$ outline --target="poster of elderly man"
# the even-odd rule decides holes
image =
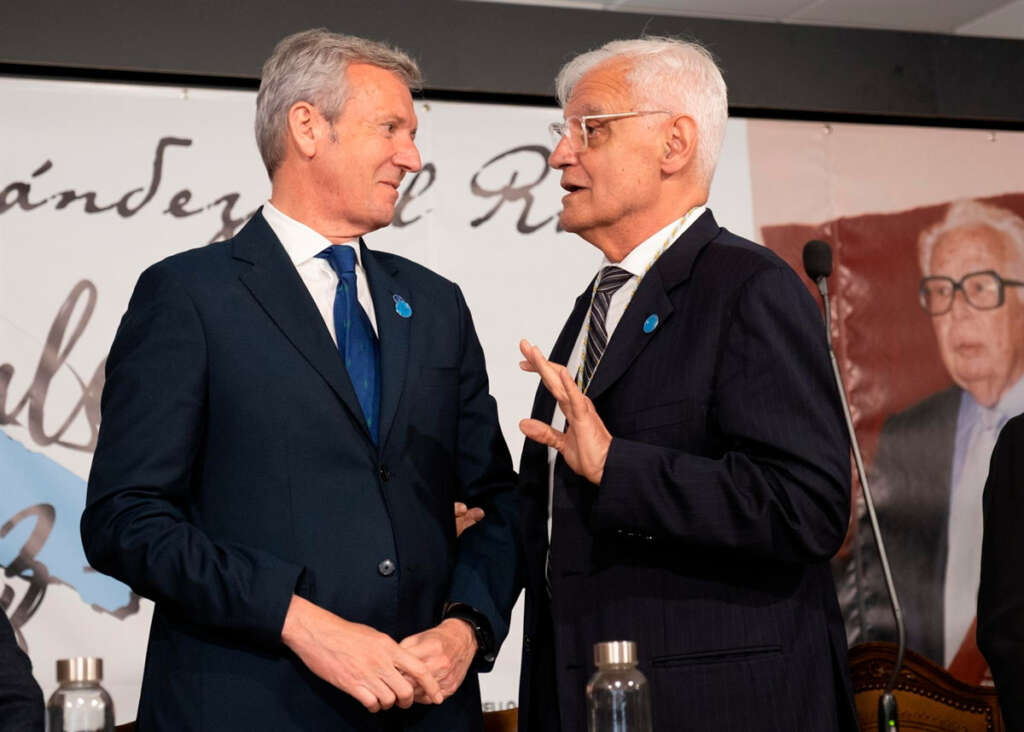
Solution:
[[[918,293],[921,309],[930,319],[942,364],[954,383],[885,420],[872,473],[878,514],[906,615],[909,645],[967,681],[982,681],[985,670],[975,639],[976,602],[980,571],[982,525],[982,495],[992,450],[1000,430],[1010,418],[1024,411],[1024,279],[1024,219],[1009,209],[975,200],[953,202],[941,220],[923,230],[917,242],[921,271]],[[843,593],[850,640],[896,637],[874,544],[868,539],[859,560],[853,555],[842,580],[848,591]],[[866,537],[866,521],[862,511],[860,532]]]
[[[1014,177],[998,172],[997,159],[1021,147],[1020,134],[979,132],[955,140],[947,130],[903,128],[881,138],[862,125],[806,125],[801,129],[764,121],[749,128],[756,224],[766,244],[782,254],[799,272],[801,249],[809,239],[824,239],[833,246],[836,265],[832,277],[833,335],[907,629],[907,645],[967,683],[992,683],[975,637],[982,536],[982,495],[995,440],[1006,421],[1024,411],[1024,198]],[[868,641],[895,641],[897,634],[874,541],[857,484],[848,539],[832,563],[850,645]],[[800,183],[807,171],[778,177],[779,162],[812,141],[831,169],[830,185],[818,190]],[[928,151],[939,145],[950,153],[939,163]],[[854,189],[843,182],[854,179],[874,183]]]
[[[1015,131],[890,127],[883,136],[872,125],[757,120],[748,125],[755,226],[762,240],[802,273],[801,254],[806,241],[822,238],[832,246],[834,266],[830,279],[832,334],[907,630],[907,646],[966,683],[989,684],[992,680],[975,638],[982,541],[982,495],[996,436],[1010,418],[1024,411],[1024,197],[1018,167],[1004,164],[1024,154],[1024,135]],[[897,641],[895,625],[859,485],[855,479],[850,531],[832,564],[850,646],[869,641]]]

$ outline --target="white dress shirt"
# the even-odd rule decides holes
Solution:
[[[313,299],[333,340],[337,345],[337,336],[334,323],[334,300],[339,278],[328,261],[316,255],[334,243],[304,224],[284,214],[268,201],[263,206],[262,215],[280,241]],[[361,264],[359,240],[344,243],[355,250],[355,267],[358,301],[366,313],[374,332],[378,334],[374,308],[365,271]]]
[[[673,221],[633,249],[622,261],[615,263],[604,257],[598,271],[607,266],[615,266],[631,273],[632,277],[613,294],[610,300],[605,322],[608,338],[606,350],[612,344],[614,331],[644,276],[659,256],[679,238],[706,209],[702,204],[690,210],[682,217]],[[582,365],[585,350],[584,345],[590,314],[589,309],[568,360],[567,371],[575,378]],[[552,521],[551,514],[554,480],[554,468],[558,453],[554,447],[548,447],[549,484],[548,523],[548,536],[550,541]],[[551,424],[556,429],[565,429],[566,419],[560,408],[556,408]]]

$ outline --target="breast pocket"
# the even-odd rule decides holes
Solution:
[[[458,379],[458,370],[456,366],[423,366],[420,371],[420,385],[424,387],[444,388],[447,387],[456,388]]]
[[[612,430],[614,434],[654,444],[677,446],[701,441],[706,433],[706,425],[708,410],[706,402],[697,399],[685,398],[665,403],[643,407],[626,414],[619,422],[618,431]]]

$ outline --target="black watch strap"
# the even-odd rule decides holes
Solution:
[[[468,604],[459,602],[446,603],[443,614],[444,619],[453,618],[458,618],[468,623],[473,629],[476,639],[478,648],[474,661],[482,662],[487,664],[494,663],[496,656],[496,651],[493,633],[489,621],[485,615]]]

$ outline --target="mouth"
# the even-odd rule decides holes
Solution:
[[[386,187],[393,193],[396,198],[398,197],[398,189],[401,182],[387,181],[379,181],[380,184]]]
[[[981,342],[961,342],[954,344],[953,348],[954,352],[963,357],[973,357],[984,353],[986,349],[985,343]]]
[[[577,185],[576,184],[562,181],[561,186],[568,193],[561,199],[564,202],[570,199],[576,194],[587,189],[583,186]]]

